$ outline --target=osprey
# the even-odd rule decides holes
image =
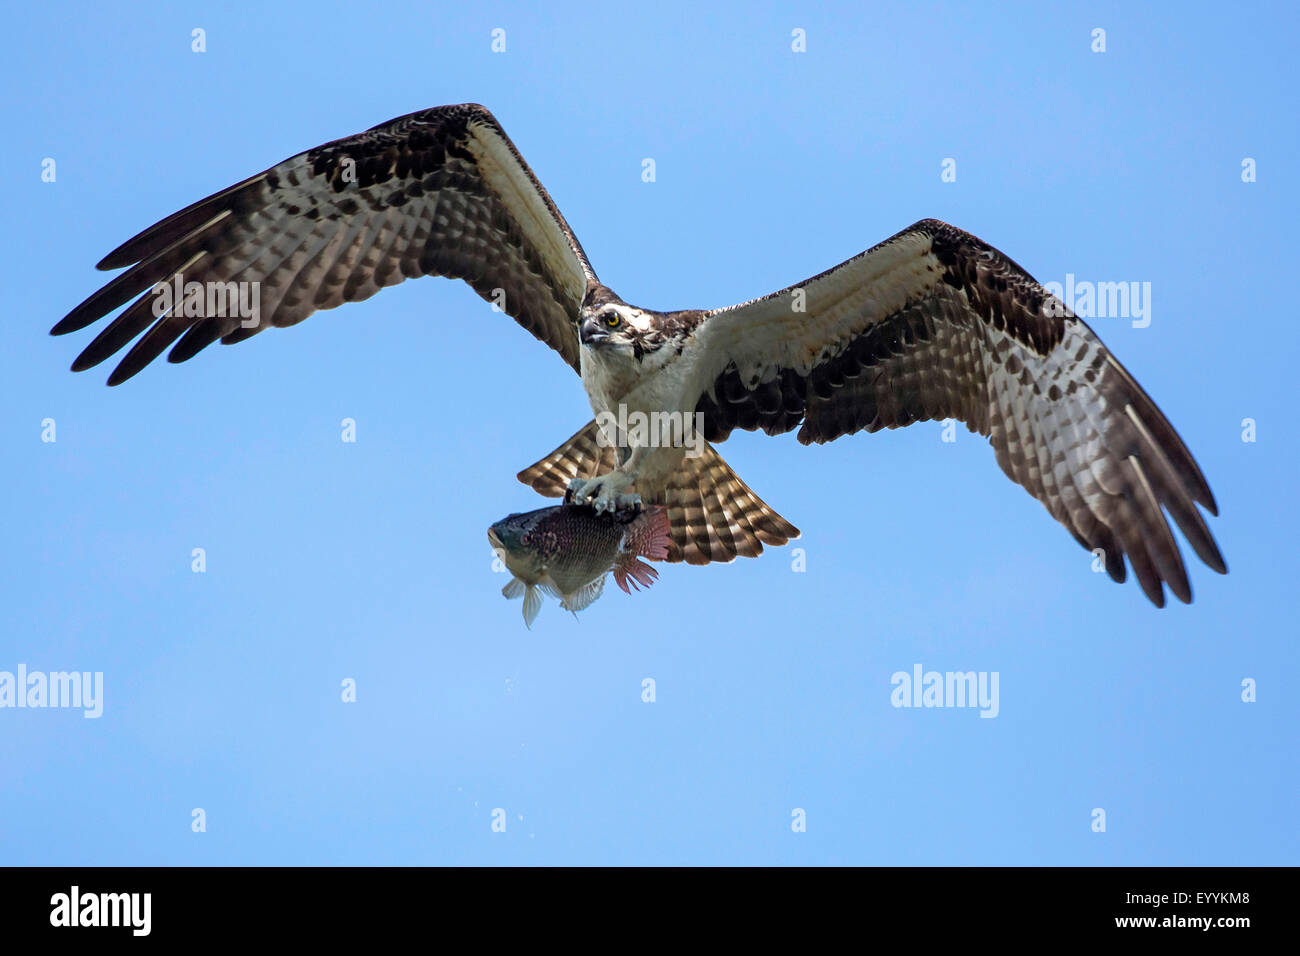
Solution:
[[[959,228],[928,218],[822,274],[759,299],[720,309],[664,312],[629,305],[599,281],[574,233],[492,114],[474,103],[418,111],[297,155],[152,225],[103,258],[98,269],[130,268],[72,310],[51,333],[77,331],[129,303],[74,360],[73,371],[95,366],[140,336],[107,381],[112,386],[129,379],[171,345],[168,361],[184,362],[218,339],[228,345],[424,274],[459,278],[497,305],[578,371],[597,418],[517,477],[537,491],[610,511],[644,502],[666,506],[672,541],[668,560],[704,564],[758,554],[798,536],[799,531],[754,494],[708,443],[697,454],[626,428],[610,441],[600,416],[674,414],[702,423],[707,442],[721,442],[736,428],[774,435],[794,430],[805,444],[927,420],[957,419],[989,439],[1004,473],[1031,493],[1118,582],[1126,579],[1125,555],[1150,601],[1163,607],[1165,583],[1183,603],[1192,599],[1187,573],[1164,512],[1171,516],[1201,560],[1221,574],[1227,567],[1197,505],[1217,515],[1215,500],[1193,457],[1155,404],[1086,324],[1005,255]],[[255,283],[260,306],[254,320],[203,304],[187,290]],[[185,292],[160,304],[159,294],[172,286]]]

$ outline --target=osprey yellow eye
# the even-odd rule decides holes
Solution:
[[[617,313],[611,311],[604,314],[603,321],[606,326],[610,328],[615,328],[620,324],[621,318]]]

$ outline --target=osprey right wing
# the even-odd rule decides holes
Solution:
[[[575,235],[491,113],[474,103],[419,111],[299,154],[164,219],[123,244],[97,264],[100,269],[132,267],[80,304],[51,330],[56,336],[81,329],[135,300],[103,329],[71,366],[76,372],[97,365],[143,334],[108,378],[111,386],[127,380],[174,343],[168,361],[185,361],[219,338],[226,344],[241,341],[269,326],[290,326],[319,310],[366,299],[384,287],[425,274],[464,279],[486,300],[504,294],[504,310],[578,370],[577,316],[585,289],[596,278]],[[178,302],[160,311],[155,286],[181,283],[258,283],[259,314],[254,325],[237,315],[195,314]]]

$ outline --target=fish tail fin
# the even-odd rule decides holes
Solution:
[[[671,547],[671,533],[666,509],[661,506],[648,506],[629,524],[623,546],[612,570],[617,585],[626,593],[630,593],[629,584],[638,589],[651,586],[658,576],[658,572],[639,558],[655,561],[666,560]]]
[[[643,557],[653,561],[661,561],[667,559],[671,546],[671,531],[666,508],[662,506],[647,506],[628,526],[623,547],[623,551],[638,557]]]
[[[685,457],[662,491],[647,501],[666,506],[672,541],[666,561],[701,565],[713,562],[728,562],[737,557],[755,557],[763,551],[763,544],[779,546],[800,535],[799,530],[758,497],[734,472],[711,445],[705,444],[703,453],[695,457]]]
[[[540,610],[542,602],[541,590],[535,585],[529,584],[526,589],[524,597],[523,612],[526,626],[530,629]]]
[[[614,470],[617,466],[616,447],[603,447],[598,439],[597,423],[592,420],[552,452],[516,475],[519,480],[546,497],[563,497],[572,478],[588,478]]]

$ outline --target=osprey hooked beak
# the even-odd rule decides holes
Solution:
[[[591,315],[584,320],[580,327],[580,340],[583,345],[591,345],[600,343],[609,338],[609,329],[602,323],[597,315]]]

